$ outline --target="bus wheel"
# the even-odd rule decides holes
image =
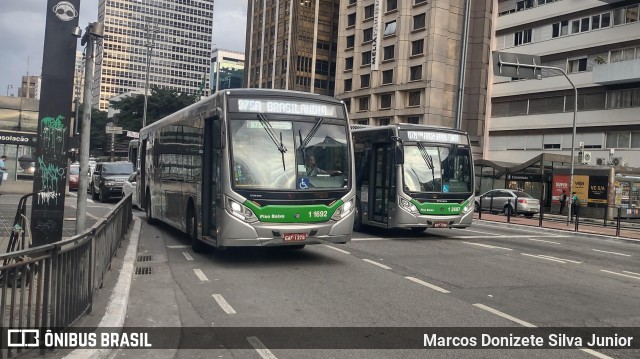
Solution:
[[[197,221],[196,217],[195,212],[191,206],[189,206],[187,218],[187,232],[188,236],[191,241],[192,249],[194,252],[199,253],[203,252],[207,249],[207,245],[203,242],[198,239],[197,230]]]
[[[363,229],[362,218],[361,204],[359,199],[356,199],[356,204],[354,216],[354,221],[353,230],[356,231],[360,231]]]
[[[145,213],[146,219],[148,224],[154,224],[155,220],[152,215],[152,208],[150,194],[147,190],[147,193],[145,199]]]
[[[411,227],[411,231],[414,233],[422,233],[426,231],[427,227]]]

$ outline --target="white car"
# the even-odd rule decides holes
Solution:
[[[140,205],[138,201],[137,188],[137,173],[133,173],[124,181],[122,189],[122,198],[126,197],[130,192],[132,195],[132,205],[140,208]]]

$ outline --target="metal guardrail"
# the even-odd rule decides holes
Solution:
[[[83,315],[91,312],[94,292],[103,285],[105,273],[110,269],[111,262],[132,220],[131,195],[120,201],[109,214],[83,233],[55,243],[0,255],[0,287],[1,291],[0,304],[0,327],[11,329],[47,329],[59,330],[71,326]],[[0,358],[9,357],[22,352],[22,348],[7,348],[7,343],[1,343],[6,339],[4,333],[0,339]]]

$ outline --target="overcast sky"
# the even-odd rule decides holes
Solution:
[[[28,71],[30,75],[40,75],[42,64],[45,18],[47,9],[47,0],[0,0],[0,95],[5,96],[7,92],[7,85],[13,85],[9,92],[17,95],[17,90],[21,81],[21,76],[26,75],[28,62]],[[247,0],[214,0],[213,33],[213,39],[214,47],[235,51],[244,52],[247,4]],[[81,0],[79,26],[84,29],[90,21],[97,21],[98,4],[99,0]],[[80,43],[78,40],[78,50],[81,51]]]

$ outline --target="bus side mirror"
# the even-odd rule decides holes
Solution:
[[[403,165],[404,163],[404,157],[403,150],[401,146],[396,145],[394,148],[395,148],[395,154],[396,164],[399,165]]]
[[[221,118],[217,117],[213,119],[212,124],[212,135],[213,137],[212,142],[214,149],[223,149],[224,147],[224,140],[225,134],[222,128],[222,124],[220,119]]]

